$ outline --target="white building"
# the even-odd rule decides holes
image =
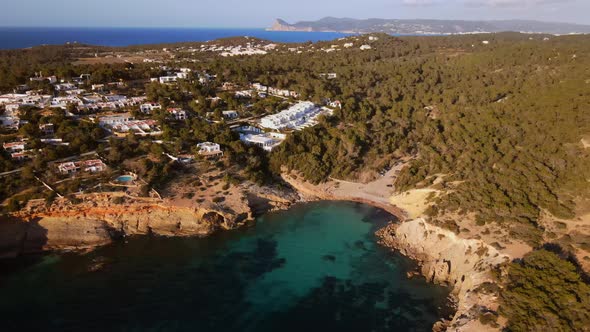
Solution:
[[[161,76],[163,77],[159,77],[159,83],[164,84],[170,83],[174,83],[177,82],[178,78],[177,76]]]
[[[98,159],[94,160],[90,160],[74,162],[67,162],[56,165],[58,170],[61,174],[72,174],[76,173],[81,170],[85,172],[94,173],[101,172],[107,169],[107,167],[101,160]]]
[[[369,50],[373,48],[369,45],[362,45],[360,48],[360,50]]]
[[[223,111],[222,113],[224,118],[232,120],[235,119],[239,118],[239,115],[237,111],[233,110],[229,110],[227,111]]]
[[[3,143],[3,149],[10,153],[22,152],[25,150],[26,142],[6,142],[8,143]]]
[[[123,102],[127,100],[127,97],[122,95],[107,95],[103,97],[108,101],[106,102],[117,102],[121,101]]]
[[[260,92],[267,92],[269,88],[268,87],[263,85],[259,83],[253,83],[252,86],[252,88]]]
[[[101,127],[108,126],[120,125],[133,120],[133,118],[130,114],[126,113],[126,114],[117,115],[109,116],[104,116],[99,118],[99,124]]]
[[[186,111],[179,108],[169,108],[167,111],[175,120],[182,121],[187,119],[188,117],[187,113]]]
[[[140,111],[144,113],[149,114],[153,112],[155,110],[161,109],[162,108],[160,104],[156,103],[146,103],[141,105],[140,106]]]
[[[55,76],[51,76],[47,77],[32,77],[31,76],[30,81],[39,81],[39,82],[47,80],[50,84],[53,84],[57,82],[57,77]]]
[[[20,119],[18,117],[14,116],[0,116],[0,125],[7,128],[14,129],[18,129],[20,123]]]
[[[313,122],[323,111],[313,103],[308,101],[304,102],[300,102],[281,112],[273,115],[267,116],[261,119],[261,127],[277,130],[288,129],[300,129],[306,126],[316,124]]]
[[[335,108],[340,108],[341,110],[342,106],[342,105],[340,101],[336,100],[337,101],[332,101],[328,103],[328,106]]]
[[[269,152],[273,150],[275,147],[279,146],[286,137],[287,136],[283,134],[273,133],[260,133],[258,134],[252,133],[250,134],[240,134],[240,140],[247,144],[256,145]]]
[[[63,83],[61,84],[55,84],[54,87],[56,91],[64,91],[73,90],[77,89],[77,86],[71,83]]]
[[[197,148],[199,149],[199,155],[207,157],[221,155],[223,155],[223,152],[222,152],[219,144],[210,142],[205,142],[197,144]]]
[[[251,98],[252,96],[252,91],[248,90],[243,90],[241,91],[236,91],[235,93],[235,97],[238,98]]]
[[[322,73],[318,75],[321,76],[319,77],[330,79],[336,79],[338,77],[337,73]]]

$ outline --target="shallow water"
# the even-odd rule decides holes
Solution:
[[[288,211],[269,214],[259,219],[254,226],[201,239],[184,238],[137,237],[83,254],[48,255],[32,265],[15,267],[0,279],[0,318],[4,331],[299,331],[306,329],[332,331],[428,331],[439,318],[450,313],[446,306],[447,289],[426,283],[423,279],[406,279],[406,272],[413,266],[411,261],[376,244],[373,233],[394,217],[385,212],[362,204],[339,202],[323,202],[297,206]]]

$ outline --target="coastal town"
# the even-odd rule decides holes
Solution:
[[[2,178],[29,171],[30,164],[40,163],[47,164],[46,173],[35,172],[35,178],[43,188],[60,197],[73,192],[80,194],[110,190],[124,190],[128,193],[139,194],[143,191],[129,190],[144,182],[133,170],[120,164],[126,158],[113,158],[108,154],[122,142],[141,140],[162,156],[155,156],[152,152],[134,157],[134,162],[157,157],[167,159],[184,167],[192,167],[192,163],[217,162],[223,158],[226,145],[233,140],[240,141],[246,146],[254,146],[264,153],[270,152],[278,146],[293,132],[313,126],[342,107],[340,101],[324,98],[321,104],[303,100],[297,91],[269,86],[254,81],[245,85],[218,80],[215,73],[199,71],[189,67],[177,67],[156,64],[155,70],[163,75],[141,82],[109,81],[99,82],[89,73],[80,72],[70,77],[48,76],[38,73],[29,78],[29,83],[15,86],[13,92],[0,95],[0,129],[2,133],[2,147],[14,168],[0,172]],[[185,144],[175,145],[171,142],[175,136],[173,132],[187,126],[193,120],[213,131],[225,128],[235,137],[223,142],[199,141],[193,146]],[[149,90],[164,89],[177,89],[186,83],[214,91],[206,98],[188,100],[189,94],[177,100],[168,97],[164,103],[149,94]],[[225,51],[235,55],[257,55],[259,46],[248,43],[245,50],[238,46],[230,49],[211,46],[201,50],[214,52]],[[84,144],[77,141],[83,138],[67,131],[76,127],[84,128]],[[275,105],[257,112],[256,102]],[[336,78],[336,74],[322,74],[321,77]],[[266,45],[263,50],[275,49]],[[145,187],[144,193],[154,189]],[[146,58],[143,63],[153,63]],[[70,182],[73,186],[63,186]]]

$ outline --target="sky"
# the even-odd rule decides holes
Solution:
[[[360,1],[342,0],[182,0],[102,0],[96,1],[82,0],[2,0],[0,15],[0,26],[67,27],[71,26],[80,27],[255,27],[260,28],[270,26],[277,17],[292,23],[303,20],[314,20],[327,16],[337,17],[407,19],[419,18],[432,19],[492,20],[497,19],[530,19],[546,21],[590,24],[590,0],[364,0]]]

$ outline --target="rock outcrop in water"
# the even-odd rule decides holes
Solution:
[[[436,283],[448,285],[457,300],[457,311],[453,319],[449,324],[448,329],[454,331],[473,331],[482,329],[477,320],[480,314],[497,309],[497,294],[486,287],[494,283],[492,272],[493,268],[510,260],[508,256],[500,253],[494,248],[479,240],[462,239],[449,230],[434,226],[420,218],[399,224],[392,224],[377,233],[382,244],[400,251],[404,255],[413,259],[419,263],[422,274],[429,280]]]

